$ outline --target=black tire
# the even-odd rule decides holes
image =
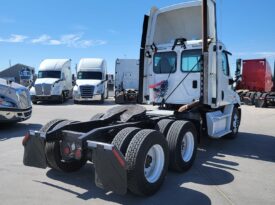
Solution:
[[[168,132],[171,125],[173,124],[174,120],[168,119],[164,119],[162,120],[161,120],[156,124],[155,129],[160,132],[166,137]]]
[[[108,99],[109,97],[109,91],[107,90],[106,98],[104,99]]]
[[[40,132],[44,132],[46,133],[50,131],[52,131],[53,128],[58,124],[66,120],[64,119],[55,119],[48,122],[48,123],[43,126],[40,130]],[[47,159],[46,157],[46,159],[47,165],[51,168],[52,168]],[[46,146],[46,143],[45,144]]]
[[[99,119],[105,114],[103,113],[98,113],[96,114],[92,117],[91,117],[90,121],[100,120]]]
[[[62,104],[65,102],[65,96],[63,92],[62,93],[60,97],[59,103]]]
[[[136,134],[140,131],[140,129],[135,127],[127,127],[129,128],[125,128],[118,132],[114,139],[113,138],[112,144],[116,146],[119,151],[125,156],[128,146],[130,143],[132,139],[135,135]]]
[[[165,176],[167,172],[169,161],[169,154],[167,142],[164,137],[159,131],[145,129],[138,132],[131,141],[128,147],[125,158],[127,162],[127,171],[128,189],[133,193],[139,195],[147,195],[145,196],[151,195],[158,191],[162,184],[164,180]],[[163,168],[159,176],[155,181],[151,183],[146,179],[145,174],[144,165],[149,149],[156,145],[159,145],[162,149],[164,154]]]
[[[81,160],[75,160],[75,159],[68,162],[66,161],[62,161],[62,159],[60,151],[60,142],[58,141],[55,141],[51,142],[46,142],[45,147],[45,152],[47,161],[50,167],[56,170],[66,172],[73,172],[78,170],[83,167],[86,163],[87,159],[83,157]],[[64,120],[55,125],[55,127],[51,130],[55,130],[60,128],[64,126],[72,123],[73,121]]]
[[[74,99],[74,104],[79,104],[79,101],[75,100]]]
[[[239,109],[235,107],[233,110],[231,122],[231,130],[232,132],[227,135],[224,136],[225,138],[230,139],[235,139],[237,137],[239,129],[241,118],[241,113],[240,109]],[[234,116],[236,115],[238,119],[237,118],[236,124],[237,122],[236,126],[237,126],[235,130],[234,129],[234,122],[235,124],[234,119],[235,121]]]
[[[65,119],[55,119],[51,121],[50,121],[46,124],[40,129],[40,132],[45,132],[45,133],[50,131],[58,124],[63,121],[65,121]]]
[[[255,105],[255,101],[257,94],[258,93],[252,92],[250,96],[251,101],[251,105]]]
[[[186,121],[178,120],[173,123],[170,128],[168,132],[167,137],[168,145],[170,153],[170,161],[169,168],[174,171],[180,172],[187,171],[193,164],[196,156],[197,150],[197,132],[195,127],[193,123]],[[192,137],[193,143],[193,147],[190,147],[191,149],[189,156],[184,161],[182,154],[182,144],[184,136],[188,133],[192,133],[185,137]]]
[[[104,94],[101,94],[100,104],[101,102],[103,104],[105,99]]]
[[[33,104],[37,104],[39,102],[35,101],[32,101]]]
[[[267,93],[263,93],[256,101],[255,103],[255,107],[260,108],[264,108],[268,107],[266,100],[266,98],[268,94]]]

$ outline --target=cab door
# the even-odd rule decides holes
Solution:
[[[235,93],[233,89],[233,79],[230,74],[229,57],[231,54],[223,48],[224,47],[220,45],[219,48],[221,48],[218,52],[218,87],[217,91],[218,101],[218,106],[223,106],[228,105],[234,103],[235,99]]]

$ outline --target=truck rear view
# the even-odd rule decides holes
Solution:
[[[272,92],[273,86],[273,81],[271,68],[269,62],[265,59],[253,59],[249,60],[241,60],[242,66],[242,80],[237,84],[237,88],[242,100],[246,104],[251,104],[257,107],[265,107],[273,103],[273,97],[274,93]]]

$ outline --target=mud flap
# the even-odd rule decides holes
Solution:
[[[24,151],[23,162],[24,165],[38,168],[42,168],[45,169],[47,166],[46,158],[45,153],[45,141],[44,139],[39,132],[36,132],[30,131],[29,136],[29,138],[24,147]]]
[[[106,190],[115,192],[117,194],[123,195],[127,193],[127,181],[126,162],[122,154],[114,145],[92,141],[88,141],[88,148],[92,150],[93,161],[95,169],[95,182],[98,187]]]

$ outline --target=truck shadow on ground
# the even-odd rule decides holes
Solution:
[[[99,101],[88,101],[78,102],[77,104],[73,103],[75,102],[71,99],[66,100],[64,103],[54,102],[38,102],[37,106],[38,105],[47,106],[70,106],[75,104],[76,105],[89,105],[104,106],[111,106],[115,105],[115,103],[114,98],[109,98],[105,100],[104,103],[102,103]],[[34,106],[36,106],[35,104]]]
[[[189,183],[201,185],[215,186],[227,184],[234,181],[234,173],[239,171],[238,168],[238,163],[227,159],[226,156],[232,156],[248,158],[255,160],[259,160],[275,162],[275,155],[273,151],[275,144],[275,137],[264,135],[245,133],[240,133],[237,139],[231,140],[214,140],[206,138],[203,138],[198,149],[198,155],[193,167],[187,172],[179,174],[180,173],[169,172],[165,181],[160,191],[153,196],[144,198],[135,196],[128,192],[127,196],[120,196],[113,193],[109,193],[96,187],[94,181],[94,171],[92,163],[87,164],[84,168],[77,172],[69,174],[57,172],[58,171],[50,170],[46,173],[48,177],[58,182],[59,181],[81,188],[88,191],[83,193],[79,193],[52,183],[44,182],[38,182],[70,193],[81,199],[86,200],[98,198],[105,200],[123,204],[137,204],[141,203],[146,204],[182,204],[183,202],[186,204],[211,204],[211,200],[208,196],[201,192],[187,188]]]
[[[13,138],[20,137],[24,136],[29,130],[39,130],[42,126],[41,124],[23,123],[9,123],[7,124],[1,124],[0,127],[0,142],[3,141]]]

